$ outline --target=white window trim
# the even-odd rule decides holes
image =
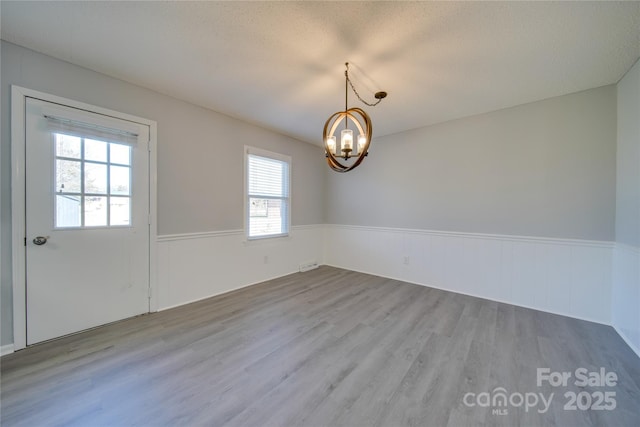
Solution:
[[[292,210],[292,157],[255,147],[245,145],[243,154],[244,158],[244,167],[243,176],[244,180],[243,201],[244,222],[243,223],[245,243],[257,242],[277,238],[290,238]],[[249,237],[249,208],[248,204],[249,200],[248,183],[248,161],[249,155],[253,155],[272,159],[288,163],[289,168],[288,173],[288,193],[287,231],[284,233]]]

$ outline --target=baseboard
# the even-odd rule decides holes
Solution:
[[[8,344],[0,346],[0,356],[2,356],[13,353],[14,351],[14,347],[13,342],[12,344]]]
[[[233,292],[261,283],[287,276],[291,274],[297,273],[300,271],[291,271],[291,272],[276,276],[268,278],[255,282],[245,284],[235,287],[231,289],[227,289],[221,292],[215,293],[199,298],[165,307],[161,307],[158,311],[164,311],[175,308],[205,300],[211,298],[224,295]]]
[[[376,276],[411,284],[440,290],[453,293],[495,302],[547,313],[575,319],[609,326],[613,326],[608,323],[596,319],[579,316],[561,312],[550,310],[544,310],[537,307],[522,304],[518,304],[510,301],[493,298],[489,298],[483,295],[463,292],[429,284],[415,282],[397,277],[388,276],[370,272],[351,269],[347,269],[347,270]],[[329,264],[325,264],[329,266],[342,269],[346,269],[345,267]]]
[[[613,324],[612,326],[617,333],[625,342],[636,355],[640,358],[640,348],[636,347],[630,339],[620,330],[615,326]]]

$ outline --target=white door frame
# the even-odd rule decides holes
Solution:
[[[25,160],[26,139],[25,141],[26,98],[34,98],[49,102],[68,106],[149,126],[149,257],[150,303],[149,308],[151,312],[158,311],[157,264],[157,214],[157,123],[154,121],[41,92],[13,85],[11,85],[11,170],[12,251],[13,329],[14,350],[26,348],[26,231],[25,217],[26,213],[26,192],[25,183],[26,177]]]

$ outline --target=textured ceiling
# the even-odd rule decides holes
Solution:
[[[319,145],[326,117],[344,107],[344,62],[351,62],[351,75],[361,96],[373,101],[373,93],[383,89],[390,94],[377,108],[364,107],[372,117],[375,137],[617,82],[640,56],[640,2],[184,2],[0,2],[2,39],[268,128]],[[350,93],[350,106],[361,105]]]

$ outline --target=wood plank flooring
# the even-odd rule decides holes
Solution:
[[[324,267],[305,273],[298,273],[171,310],[138,317],[29,348],[1,358],[1,426],[375,426],[543,426],[640,426],[640,361],[611,327],[340,269]],[[616,387],[574,386],[576,368],[598,371],[602,368],[617,373]],[[536,384],[537,367],[573,373],[566,387]],[[586,409],[604,392],[614,392],[615,410]],[[566,393],[583,393],[577,410],[565,410]],[[508,398],[505,406],[490,403],[500,392]],[[546,411],[541,400],[534,407],[533,396],[552,400]]]

